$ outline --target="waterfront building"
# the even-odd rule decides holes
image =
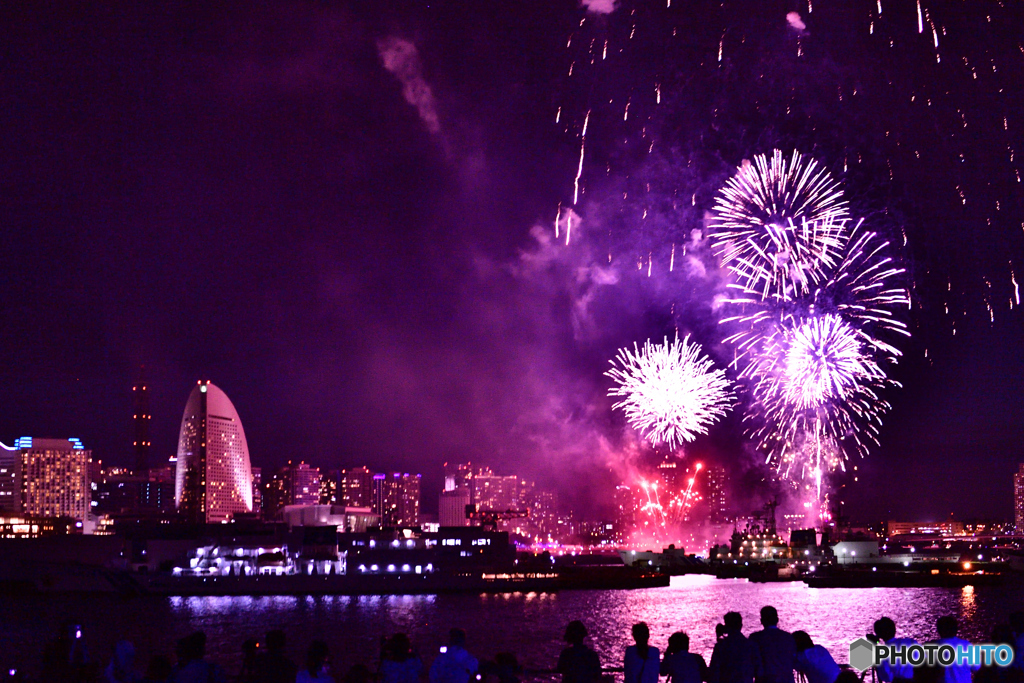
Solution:
[[[322,474],[320,487],[319,502],[322,505],[338,505],[340,500],[339,480],[342,473],[338,470],[330,470]]]
[[[257,515],[262,516],[263,512],[262,474],[262,468],[258,467],[251,467],[252,477],[253,505],[252,512]]]
[[[251,464],[244,430],[237,412],[227,395],[219,388],[208,381],[200,381],[192,391],[186,404],[180,428],[176,463],[175,498],[177,510],[188,520],[201,523],[218,523],[230,521],[236,514],[249,513],[253,509]]]
[[[1018,464],[1018,470],[1014,475],[1013,483],[1014,487],[1014,498],[1015,522],[1016,530],[1018,534],[1024,533],[1024,463]]]
[[[472,485],[473,475],[471,463],[450,463],[446,462],[443,466],[444,470],[444,490],[449,491],[459,488],[463,488],[469,491],[472,497]]]
[[[462,527],[469,526],[469,521],[466,516],[466,508],[470,503],[471,497],[469,489],[460,487],[440,492],[438,520],[440,527]]]
[[[379,515],[383,526],[406,527],[419,526],[420,490],[421,474],[393,473],[391,475],[375,474],[373,480],[373,512]]]
[[[497,511],[514,510],[520,508],[519,491],[519,478],[515,476],[497,476],[488,468],[482,468],[472,477],[472,501],[482,511]]]
[[[6,473],[0,475],[6,477],[2,486],[4,492],[10,494],[13,485],[17,491],[16,496],[6,495],[5,498],[15,497],[19,499],[16,505],[10,505],[8,509],[28,517],[44,518],[67,517],[83,523],[89,514],[91,505],[89,470],[91,452],[86,450],[79,439],[44,439],[27,437],[17,439],[13,448],[3,446]]]
[[[284,507],[294,505],[316,505],[320,503],[321,477],[319,469],[303,462],[295,464],[290,463],[278,469],[267,482],[264,488],[263,503],[263,515],[265,519],[277,519]]]
[[[14,447],[10,447],[0,443],[0,512],[21,512],[21,464],[20,451]]]
[[[942,522],[909,522],[887,521],[886,526],[886,537],[893,537],[899,535],[935,535],[950,536],[965,535],[964,523],[955,521],[949,520]]]
[[[725,524],[730,521],[728,512],[726,492],[727,484],[727,476],[725,467],[718,465],[709,465],[704,468],[704,475],[703,496],[708,512],[708,521],[713,525]]]
[[[373,507],[374,495],[374,479],[375,473],[368,468],[366,466],[342,470],[339,476],[339,489],[340,505],[354,507]]]

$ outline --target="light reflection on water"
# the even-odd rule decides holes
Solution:
[[[986,640],[993,626],[1006,619],[1008,612],[1024,607],[1024,587],[812,589],[801,583],[752,584],[743,580],[719,580],[704,576],[674,577],[671,587],[636,591],[576,591],[490,595],[392,596],[294,596],[154,598],[70,597],[0,597],[0,641],[14,645],[7,653],[0,652],[0,660],[21,657],[23,666],[36,658],[43,645],[67,619],[82,622],[87,645],[99,660],[106,662],[116,640],[125,636],[135,642],[143,663],[154,653],[172,654],[175,640],[196,629],[207,631],[209,653],[233,672],[237,670],[240,642],[279,627],[288,633],[290,655],[299,662],[311,638],[326,639],[339,671],[359,661],[375,667],[381,635],[403,631],[409,634],[428,664],[445,640],[448,629],[457,625],[467,630],[472,651],[486,658],[504,650],[515,653],[524,667],[551,668],[557,659],[566,622],[581,618],[590,629],[592,642],[606,666],[618,665],[629,640],[629,626],[638,620],[648,621],[654,644],[662,649],[670,633],[681,629],[691,635],[691,649],[708,656],[714,642],[714,626],[728,610],[742,613],[746,632],[757,628],[759,607],[769,603],[778,609],[784,629],[805,629],[815,641],[826,646],[838,661],[845,661],[849,642],[869,631],[875,618],[886,614],[896,621],[901,633],[920,639],[933,639],[936,618],[953,613],[962,621],[962,635],[974,641]]]

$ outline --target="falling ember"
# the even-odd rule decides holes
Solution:
[[[923,33],[924,28],[923,23],[923,16],[921,4],[920,0],[917,0],[917,5],[918,27],[918,33]]]
[[[579,162],[577,172],[574,183],[574,199],[573,204],[574,206],[578,205],[579,195],[580,179],[582,174],[585,154],[585,141],[581,143]]]

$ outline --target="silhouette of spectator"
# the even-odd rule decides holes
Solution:
[[[373,678],[372,672],[370,670],[366,665],[360,663],[352,666],[346,674],[344,679],[344,683],[371,683]]]
[[[297,668],[294,662],[285,655],[286,641],[286,634],[281,630],[270,630],[266,635],[266,650],[257,657],[256,667],[258,683],[295,683],[297,672]]]
[[[587,630],[581,621],[576,620],[569,623],[566,628],[564,639],[570,646],[561,652],[556,669],[558,673],[562,674],[562,683],[598,683],[601,677],[601,667],[598,656],[594,651],[583,643],[587,635]]]
[[[815,645],[808,634],[803,631],[797,631],[792,634],[795,642],[797,653],[795,659],[795,668],[807,678],[807,683],[834,683],[840,672],[840,668],[826,648],[820,645]]]
[[[1001,667],[992,662],[986,665],[983,661],[981,668],[974,675],[973,679],[974,683],[1022,683],[1024,679],[1024,672],[1014,666],[1006,667]],[[1013,647],[1015,644],[1016,636],[1012,627],[1006,623],[995,627],[988,642],[998,645],[1004,644]]]
[[[792,635],[778,627],[779,617],[776,609],[772,606],[763,606],[760,612],[760,619],[763,629],[749,635],[749,640],[757,646],[760,656],[760,673],[757,678],[757,683],[794,683],[794,662],[796,654],[796,646]]]
[[[689,636],[682,632],[676,632],[670,636],[665,654],[660,667],[660,674],[669,676],[670,683],[700,683],[708,678],[707,666],[703,658],[698,654],[689,652]]]
[[[894,665],[885,660],[880,666],[876,667],[877,678],[884,683],[906,683],[914,678],[914,668],[907,663]],[[894,621],[888,617],[882,617],[873,623],[874,634],[882,643],[892,646],[907,646],[917,644],[913,638],[896,638],[896,627]]]
[[[469,683],[470,679],[478,673],[478,660],[470,655],[465,648],[466,638],[465,630],[454,628],[449,631],[449,642],[447,647],[434,661],[430,669],[429,676],[430,683]]]
[[[223,671],[215,664],[205,661],[206,634],[201,631],[197,631],[178,641],[177,651],[179,660],[178,664],[169,679],[169,683],[226,683],[226,677]]]
[[[939,618],[937,622],[937,630],[939,637],[938,643],[951,645],[958,650],[969,647],[971,643],[957,636],[958,630],[958,623],[955,617],[947,615]],[[943,680],[947,683],[971,683],[973,671],[977,671],[980,666],[955,662],[944,668]]]
[[[257,640],[251,638],[244,641],[241,646],[242,654],[242,664],[237,679],[238,683],[258,683],[259,679],[258,668],[258,662],[260,653],[259,648],[259,644]]]
[[[424,672],[425,667],[421,659],[414,651],[408,638],[404,633],[394,635],[386,644],[380,674],[382,683],[417,683]]]
[[[142,681],[145,683],[167,683],[173,672],[173,667],[171,661],[167,656],[158,654],[151,657],[147,667],[146,674]]]
[[[296,683],[334,683],[333,677],[329,675],[329,651],[325,641],[314,640],[308,649],[305,667],[297,672]]]
[[[716,636],[716,642],[721,639],[725,637],[727,633],[726,628],[724,624],[718,623],[720,624],[716,624],[715,630]]]
[[[59,681],[73,683],[88,680],[91,674],[88,654],[82,638],[83,634],[81,625],[66,622],[62,625],[56,637],[45,646],[42,661],[42,681]]]
[[[836,679],[835,683],[862,683],[861,679],[853,669],[842,669]]]
[[[116,643],[113,657],[104,672],[104,676],[106,683],[135,683],[141,679],[134,669],[135,649],[131,642],[124,639]]]
[[[642,621],[632,626],[632,635],[636,645],[626,647],[624,659],[624,683],[658,683],[659,673],[659,650],[655,647],[649,645],[650,634],[648,625]]]
[[[1024,671],[1024,611],[1014,611],[1009,616],[1009,625],[1013,632],[1015,641],[1011,644],[1014,646],[1014,653],[1013,668]]]
[[[504,652],[495,654],[494,668],[493,672],[498,679],[499,683],[520,683],[520,676],[522,669],[513,653]]]
[[[719,639],[714,648],[708,672],[708,680],[712,683],[752,683],[760,673],[760,654],[756,646],[742,635],[742,617],[738,612],[728,612],[723,619],[725,635]]]

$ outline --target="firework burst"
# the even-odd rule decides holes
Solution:
[[[605,374],[616,382],[609,395],[623,398],[613,407],[622,409],[633,427],[654,443],[665,442],[672,448],[694,440],[698,434],[706,434],[709,426],[725,415],[733,401],[730,382],[725,376],[725,370],[713,369],[712,361],[701,353],[701,346],[689,342],[688,336],[682,340],[677,337],[670,343],[667,338],[660,344],[652,344],[648,339],[642,347],[620,349],[611,369]]]
[[[813,481],[821,500],[823,481],[831,471],[843,470],[849,457],[865,455],[877,443],[882,418],[891,406],[883,399],[883,390],[899,384],[887,376],[885,367],[896,364],[901,351],[889,341],[894,335],[910,336],[906,325],[899,317],[900,310],[909,306],[909,292],[898,283],[904,271],[893,264],[889,243],[858,223],[841,235],[842,249],[829,263],[823,263],[804,293],[795,297],[745,286],[742,280],[733,287],[734,295],[725,302],[734,313],[722,320],[737,329],[726,341],[734,346],[740,381],[751,398],[745,420],[760,449],[785,478]]]
[[[733,273],[743,289],[759,293],[762,298],[791,299],[806,293],[823,277],[823,271],[834,266],[845,245],[849,213],[838,183],[812,159],[805,160],[796,150],[788,161],[778,149],[770,157],[757,155],[752,163],[745,163],[720,191],[708,222],[714,252]]]

